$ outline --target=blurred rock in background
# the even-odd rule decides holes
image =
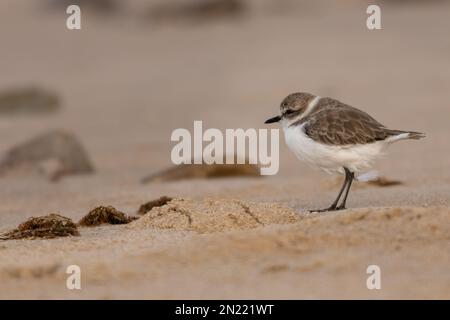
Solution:
[[[88,12],[99,14],[110,14],[118,12],[121,6],[120,2],[115,0],[48,0],[47,6],[54,9],[63,9],[65,12],[65,8],[71,5],[77,5],[84,10]]]
[[[193,1],[172,1],[151,5],[147,15],[148,19],[152,22],[159,23],[166,22],[170,23],[175,22],[202,22],[220,19],[240,18],[246,13],[248,8],[243,0],[197,0]]]
[[[54,112],[60,109],[60,99],[58,95],[54,93],[38,87],[24,87],[20,88],[16,88],[0,91],[0,114],[14,115],[21,114],[45,114]]]
[[[38,172],[42,174],[52,181],[56,181],[67,175],[83,174],[92,173],[94,169],[83,147],[73,134],[63,131],[50,131],[12,148],[4,155],[0,162],[0,175],[17,172],[26,173],[34,173]]]

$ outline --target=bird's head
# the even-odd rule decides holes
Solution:
[[[302,114],[306,111],[309,104],[316,96],[309,93],[301,92],[291,94],[284,98],[280,105],[280,111],[281,115],[273,117],[265,121],[265,123],[273,123],[278,122],[282,120],[286,120],[290,123],[292,119],[300,118]]]

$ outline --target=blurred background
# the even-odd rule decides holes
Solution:
[[[51,223],[55,212],[76,222],[98,206],[111,206],[128,215],[138,216],[136,211],[162,196],[182,198],[127,225],[80,227],[80,237],[0,242],[0,298],[290,298],[449,298],[450,288],[448,280],[450,167],[449,123],[450,109],[450,1],[288,0],[1,0],[0,11],[0,237],[31,217],[46,216]],[[374,184],[354,183],[347,205],[351,210],[321,215],[309,215],[305,209],[324,208],[334,200],[342,179],[316,171],[299,162],[286,146],[280,131],[280,171],[276,176],[262,177],[252,167],[234,170],[238,177],[211,179],[205,167],[176,167],[172,181],[141,181],[151,175],[168,178],[165,169],[171,168],[172,130],[184,127],[192,131],[194,120],[202,120],[204,128],[268,128],[264,121],[278,113],[281,99],[298,90],[331,97],[366,111],[389,128],[426,132],[426,140],[398,142],[375,167],[384,178]],[[66,266],[75,264],[83,270],[82,291],[66,290]],[[383,270],[382,290],[366,290],[367,265],[378,264]],[[81,6],[81,30],[69,30],[66,25],[68,5]],[[381,9],[381,30],[367,30],[368,5],[377,4]],[[44,232],[31,223],[24,223],[35,232]],[[280,226],[283,215],[293,219]],[[265,217],[260,222],[253,214]]]
[[[264,128],[263,121],[277,113],[280,100],[289,93],[303,91],[335,98],[366,111],[388,127],[427,132],[427,139],[419,142],[401,143],[390,149],[389,157],[379,163],[378,168],[385,174],[431,190],[432,195],[419,195],[411,201],[421,203],[447,204],[449,162],[450,37],[450,3],[446,1],[392,1],[208,0],[131,0],[49,1],[3,0],[0,4],[0,37],[1,41],[0,66],[0,151],[8,163],[0,180],[2,205],[0,216],[3,227],[15,224],[25,216],[61,209],[71,216],[104,200],[124,208],[135,206],[138,199],[168,191],[176,195],[194,195],[235,187],[234,182],[218,182],[210,185],[206,182],[184,183],[164,185],[142,185],[138,182],[145,176],[171,166],[171,132],[178,127],[192,130],[194,120],[203,120],[205,128]],[[80,152],[87,158],[79,171],[89,175],[72,176],[55,183],[40,178],[34,170],[12,170],[10,149],[37,138],[38,146],[29,152],[37,159],[36,152],[64,153],[69,162]],[[257,183],[291,186],[303,186],[324,176],[299,163],[281,141],[280,174]],[[81,30],[68,30],[66,8],[70,3],[81,6]],[[368,4],[378,4],[381,8],[382,30],[367,30]],[[58,134],[48,139],[41,136],[56,130],[74,140],[74,150],[58,151]],[[375,200],[371,205],[401,204],[401,200],[386,196],[383,200]],[[44,162],[37,171],[54,171],[57,164]],[[255,182],[240,179],[239,185],[251,189]],[[280,199],[292,201],[298,194],[291,192]],[[249,190],[246,197],[255,198],[263,196]]]

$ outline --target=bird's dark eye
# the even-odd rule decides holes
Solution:
[[[287,114],[291,114],[295,111],[294,110],[288,109],[283,113]]]

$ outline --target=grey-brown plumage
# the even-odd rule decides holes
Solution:
[[[337,100],[330,98],[321,98],[316,105],[307,116],[291,125],[298,125],[302,123],[306,123],[304,129],[306,134],[312,139],[318,142],[329,145],[343,145],[366,144],[387,139],[387,138],[404,133],[410,133],[409,138],[416,139],[423,137],[422,133],[388,129],[365,112],[345,104]]]

